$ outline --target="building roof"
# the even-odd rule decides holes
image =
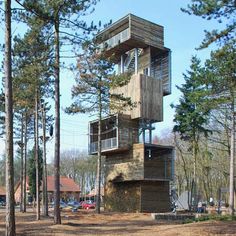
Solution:
[[[135,48],[141,48],[152,47],[152,51],[157,50],[158,54],[170,50],[164,47],[164,27],[155,23],[139,17],[132,14],[129,14],[114,23],[98,33],[96,36],[97,39],[100,44],[101,49],[105,49],[104,53],[106,56],[111,57],[114,63],[118,63],[120,60],[120,56],[131,50]]]
[[[5,187],[1,186],[0,187],[0,195],[6,195],[6,192]]]
[[[80,192],[80,190],[79,186],[75,183],[73,179],[63,176],[61,176],[60,179],[60,192]],[[47,181],[47,186],[48,192],[53,192],[54,190],[54,176],[48,176]]]
[[[63,176],[61,176],[60,179],[60,192],[80,192],[80,190],[79,186],[75,183],[73,179]],[[54,192],[54,176],[48,176],[47,179],[47,186],[48,192]],[[27,175],[26,179],[27,191],[29,188],[28,183],[29,179]],[[15,191],[20,187],[20,181],[16,184]],[[41,186],[41,191],[42,189],[42,184]],[[1,189],[0,191],[0,196],[1,194]]]
[[[122,25],[127,24],[128,24],[131,19],[131,18],[135,18],[142,21],[157,27],[159,28],[163,28],[164,27],[160,25],[150,21],[137,16],[130,13],[128,14],[115,22],[110,25],[101,31],[97,34],[97,37],[103,36],[105,33],[106,35],[108,31],[109,33],[115,30],[117,30],[118,27],[119,29]]]

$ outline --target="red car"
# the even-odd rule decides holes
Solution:
[[[96,205],[96,203],[94,202],[89,201],[85,201],[81,204],[83,209],[95,209]]]

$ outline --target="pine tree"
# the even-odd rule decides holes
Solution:
[[[40,1],[25,0],[23,1],[17,0],[18,3],[24,7],[28,12],[24,15],[31,14],[36,15],[49,24],[54,31],[54,51],[55,55],[54,66],[55,90],[55,150],[54,167],[55,171],[54,176],[55,183],[54,202],[55,202],[54,209],[54,220],[55,224],[61,224],[60,209],[60,151],[60,47],[62,39],[75,43],[80,43],[83,38],[79,35],[78,30],[87,31],[94,27],[88,27],[85,22],[80,19],[85,13],[91,11],[92,6],[96,4],[98,0],[88,0],[80,1],[76,0],[70,1],[59,0],[47,1]],[[63,31],[63,28],[72,30],[69,32],[67,31]],[[70,32],[75,32],[74,34]]]
[[[48,29],[45,25],[44,22],[37,17],[33,17],[28,20],[28,26],[30,27],[22,39],[18,37],[14,38],[15,43],[14,48],[14,78],[13,82],[14,88],[14,92],[15,110],[20,112],[22,115],[27,112],[34,109],[35,119],[35,141],[36,153],[35,151],[36,166],[39,166],[38,161],[38,132],[39,102],[42,97],[47,97],[52,96],[51,81],[51,72],[52,70],[50,48],[50,40],[48,40]],[[37,204],[37,219],[40,219],[39,177],[39,173],[38,168],[36,168],[37,176],[37,192],[36,196]],[[22,159],[22,168],[25,166]],[[26,173],[26,169],[21,171]],[[35,98],[33,102],[32,96]],[[22,133],[23,131],[23,123],[22,126]],[[21,180],[26,179],[22,177]],[[22,188],[23,184],[21,184]],[[23,153],[22,158],[23,160]]]
[[[208,47],[211,43],[215,42],[220,44],[224,44],[235,40],[236,20],[236,4],[235,0],[219,0],[215,1],[209,0],[191,0],[192,3],[188,5],[186,9],[182,9],[185,13],[196,15],[208,20],[212,20],[213,19],[217,20],[219,24],[225,24],[224,28],[220,30],[215,29],[211,31],[205,31],[205,37],[200,48],[204,48]]]
[[[203,73],[204,71],[200,64],[200,60],[196,57],[192,57],[190,71],[187,71],[187,74],[184,74],[185,84],[182,85],[182,87],[176,86],[181,91],[182,95],[179,100],[179,105],[173,105],[172,103],[172,108],[175,108],[175,112],[174,121],[176,123],[173,129],[174,132],[179,133],[180,137],[184,140],[189,141],[192,152],[193,164],[193,173],[191,191],[192,195],[195,195],[196,191],[196,186],[197,178],[196,169],[199,147],[198,143],[201,135],[207,136],[209,131],[206,127],[209,118],[208,117],[210,113],[210,107],[208,97],[207,97],[209,92],[206,88],[202,82]],[[196,203],[191,202],[191,205]]]
[[[230,214],[234,215],[234,179],[235,145],[235,112],[236,108],[235,101],[235,50],[236,10],[236,0],[220,0],[216,1],[206,0],[192,0],[192,3],[187,6],[187,9],[181,9],[185,12],[199,16],[208,20],[216,19],[219,24],[224,23],[225,27],[221,30],[214,29],[210,32],[205,30],[205,37],[200,48],[200,49],[208,47],[211,44],[215,42],[219,45],[220,49],[219,49],[211,55],[211,59],[207,61],[206,66],[208,71],[206,83],[209,83],[212,87],[212,100],[219,104],[226,104],[225,97],[231,105],[232,122],[231,127],[230,170],[230,196],[229,200],[230,208]]]
[[[36,176],[35,153],[35,148],[33,148],[29,153],[28,163],[29,167],[28,169],[29,187],[30,194],[34,200],[35,198],[36,200]],[[43,169],[43,164],[42,151],[39,147],[39,180],[40,185],[41,185]]]
[[[235,43],[233,42],[225,45],[221,48],[211,53],[211,58],[205,62],[206,72],[206,79],[205,81],[211,90],[212,98],[217,101],[215,108],[220,109],[221,104],[229,104],[231,113],[231,134],[230,157],[230,168],[229,166],[230,180],[229,188],[230,192],[229,203],[230,214],[233,215],[234,213],[234,172],[235,154],[235,131],[236,109],[236,71],[235,67],[236,61],[236,50]]]
[[[6,140],[6,236],[15,236],[15,220],[14,199],[14,177],[13,146],[13,107],[12,84],[12,70],[11,49],[12,51],[11,44],[11,0],[5,0],[5,60],[4,64],[5,84],[5,114],[6,114],[5,118]]]

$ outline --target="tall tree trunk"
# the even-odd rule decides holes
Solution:
[[[55,147],[54,168],[54,184],[55,188],[54,193],[54,223],[57,224],[61,224],[60,205],[60,56],[59,52],[60,48],[59,39],[59,17],[58,15],[55,21]]]
[[[14,166],[13,159],[14,161],[13,154],[13,110],[12,87],[12,70],[11,63],[12,65],[11,56],[11,0],[5,0],[5,61],[4,65],[5,79],[5,111],[6,115],[5,119],[6,139],[6,227],[5,236],[15,236],[15,224],[14,193]]]
[[[35,96],[35,159],[36,177],[36,220],[40,220],[40,206],[39,185],[39,151],[38,134],[38,90],[36,87]]]
[[[28,120],[27,111],[25,113],[25,121],[24,130],[25,128],[24,135],[24,160],[23,177],[23,200],[24,198],[23,203],[23,212],[26,212],[26,200],[27,196],[26,189],[26,184],[27,168],[27,140],[28,142],[27,137],[28,134],[27,129],[27,124]]]
[[[43,214],[44,216],[48,216],[48,203],[47,186],[47,169],[46,152],[46,125],[45,108],[43,103],[42,111],[42,115],[43,131],[43,164]]]
[[[98,117],[98,149],[97,166],[97,181],[96,204],[96,211],[99,215],[100,214],[101,192],[101,154],[102,150],[101,139],[101,129],[102,111],[102,102],[101,93],[101,89],[99,90],[98,99],[99,112]],[[101,84],[101,79],[100,82]]]
[[[229,190],[230,194],[229,199],[229,211],[230,215],[234,215],[234,167],[235,149],[235,127],[236,109],[236,105],[235,103],[234,92],[232,98],[233,98],[232,105],[232,115],[231,132],[231,145],[230,162],[230,177]]]
[[[193,175],[193,179],[195,183],[196,181],[196,163],[197,153],[196,142],[194,139],[193,144],[193,158],[194,162]]]
[[[21,124],[21,139],[19,143],[18,143],[20,148],[21,164],[20,182],[20,194],[21,192],[20,201],[20,212],[23,212],[23,175],[24,161],[24,156],[23,158],[24,151],[24,145],[23,140],[24,132],[23,134],[24,130],[24,120],[23,113],[22,111]]]
[[[191,207],[195,207],[197,203],[196,204],[197,188],[196,172],[197,158],[197,143],[196,139],[194,138],[192,145],[193,151],[193,159],[194,163],[193,170],[193,174],[191,190]],[[194,137],[195,137],[195,133],[194,132]]]

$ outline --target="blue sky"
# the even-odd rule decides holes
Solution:
[[[185,7],[190,1],[186,0],[106,0],[102,0],[97,5],[93,14],[86,17],[88,22],[93,20],[95,24],[100,20],[104,23],[109,22],[111,18],[113,22],[130,13],[164,26],[164,38],[165,46],[172,50],[172,94],[164,98],[164,121],[157,124],[154,134],[161,135],[165,130],[173,128],[173,121],[174,110],[170,108],[170,103],[177,103],[180,95],[175,86],[184,83],[182,74],[189,68],[191,56],[196,55],[203,60],[209,57],[210,48],[196,52],[195,48],[199,46],[204,36],[204,29],[210,30],[219,27],[217,22],[204,20],[199,17],[187,15],[180,10],[181,7]],[[88,136],[88,121],[95,118],[80,114],[72,116],[66,115],[62,110],[61,115],[61,151],[68,149],[82,149],[87,150]],[[61,106],[64,108],[71,104],[71,98],[70,91],[74,81],[73,76],[66,71],[61,71]],[[50,160],[53,157],[54,139],[48,143],[48,156]],[[3,26],[0,27],[0,41],[4,41]],[[3,140],[0,140],[0,154],[3,150]],[[3,57],[0,54],[0,59]]]

